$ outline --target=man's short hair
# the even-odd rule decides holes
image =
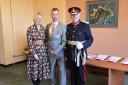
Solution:
[[[57,8],[52,8],[51,12],[52,11],[59,11],[59,9]]]

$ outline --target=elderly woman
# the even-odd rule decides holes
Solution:
[[[46,38],[44,30],[46,29],[42,26],[42,22],[43,18],[41,13],[38,13],[34,19],[34,24],[30,26],[29,27],[27,31],[27,40],[28,44],[29,52],[27,60],[27,69],[28,79],[32,79],[33,85],[40,85],[40,80],[45,79],[50,79],[50,68],[48,59],[46,51],[47,49],[45,42],[44,42]]]

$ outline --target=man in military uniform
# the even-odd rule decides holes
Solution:
[[[90,47],[93,41],[93,39],[92,34],[90,30],[89,23],[85,23],[80,20],[80,15],[81,9],[77,7],[72,7],[68,9],[69,14],[70,13],[72,21],[72,23],[68,24],[67,27],[66,38],[67,36],[66,52],[67,62],[68,60],[71,76],[71,85],[85,85],[86,76],[85,67],[86,60],[87,54],[87,48]]]

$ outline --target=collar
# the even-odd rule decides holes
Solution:
[[[73,22],[72,24],[75,26],[79,24],[80,22],[80,20],[75,23]]]
[[[32,25],[34,26],[34,29],[38,30],[38,28],[36,24]],[[42,27],[44,26],[40,25],[40,29],[44,28]]]
[[[56,25],[60,22],[58,21],[54,21],[56,22],[52,22],[52,24]]]
[[[56,22],[52,22],[53,26],[56,28],[59,23],[59,21],[54,21]]]

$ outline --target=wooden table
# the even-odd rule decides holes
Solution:
[[[108,85],[124,85],[124,78],[125,72],[128,72],[128,65],[121,64],[120,62],[111,62],[98,60],[92,59],[88,59],[87,61],[87,65],[89,65],[103,68],[107,68],[109,70],[108,73],[109,71],[108,75],[109,79],[108,80]]]

